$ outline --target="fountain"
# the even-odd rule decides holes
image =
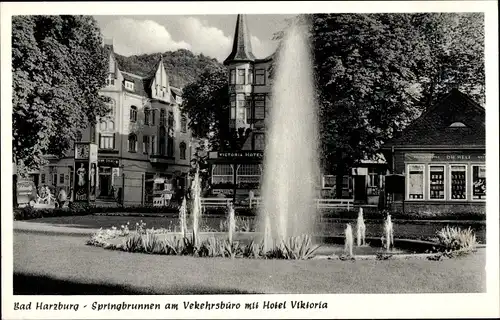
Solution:
[[[193,245],[198,246],[198,234],[199,222],[202,208],[201,207],[201,184],[199,174],[199,168],[197,168],[193,182],[192,189],[192,194],[193,196],[191,212],[193,224]]]
[[[393,224],[391,220],[391,216],[389,215],[388,214],[385,222],[384,225],[385,242],[385,246],[387,251],[391,251],[390,250],[391,245],[394,246],[393,231]]]
[[[279,243],[288,237],[297,236],[304,234],[313,234],[316,212],[314,201],[319,170],[317,151],[318,133],[311,60],[305,28],[296,24],[290,28],[286,35],[279,55],[276,76],[273,84],[272,105],[270,109],[270,117],[267,124],[266,146],[264,156],[264,169],[262,191],[262,204],[259,216],[260,229],[264,234],[264,250],[270,250],[275,243]]]
[[[345,254],[348,254],[351,258],[353,255],[353,233],[352,229],[351,224],[347,224],[345,231],[345,241],[344,250]]]
[[[235,212],[234,208],[232,204],[229,204],[228,207],[228,233],[229,243],[233,244],[233,235],[235,231]]]
[[[182,238],[184,238],[186,234],[187,230],[187,220],[186,222],[187,207],[186,198],[184,197],[182,201],[181,206],[179,209],[179,218],[181,234]]]
[[[363,209],[361,208],[360,207],[357,222],[357,245],[358,247],[366,244],[365,238],[366,234],[366,227],[364,222],[363,213]]]

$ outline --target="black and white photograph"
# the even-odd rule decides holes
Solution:
[[[430,310],[447,309],[453,315],[499,317],[498,294],[498,60],[498,34],[497,1],[424,1],[421,12],[409,1],[393,5],[389,2],[348,3],[332,1],[326,8],[316,3],[313,11],[305,2],[270,4],[268,13],[264,2],[224,3],[150,3],[95,3],[75,9],[58,3],[39,4],[40,11],[2,2],[2,279],[2,308],[9,318],[265,317],[330,317],[447,316]],[[405,310],[398,300],[411,306],[412,295],[430,302],[447,301],[426,311]],[[404,313],[389,313],[392,307]],[[476,302],[489,306],[483,311]]]

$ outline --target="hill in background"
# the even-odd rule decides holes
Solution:
[[[162,54],[164,63],[170,80],[170,85],[178,88],[182,88],[191,82],[195,81],[197,76],[202,73],[205,67],[212,65],[221,65],[216,59],[205,56],[203,54],[195,55],[191,51],[184,49],[180,49],[176,51],[168,51]],[[159,53],[136,55],[127,57],[115,54],[120,70],[143,76],[149,76],[153,72],[159,57]]]

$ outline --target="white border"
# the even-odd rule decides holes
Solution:
[[[420,201],[418,202],[426,201],[426,186],[425,188],[426,180],[426,164],[424,163],[406,163],[406,182],[407,180],[406,187],[406,201]],[[409,198],[409,194],[410,188],[409,189],[410,177],[410,172],[409,167],[411,166],[422,166],[423,180],[423,186],[422,184],[423,190],[423,198],[421,199],[413,199]]]
[[[2,150],[2,174],[2,296],[3,317],[9,319],[43,318],[47,319],[92,318],[106,319],[115,318],[178,318],[209,317],[268,318],[272,317],[351,318],[425,318],[500,317],[499,304],[498,218],[499,197],[489,197],[487,204],[487,246],[486,271],[487,293],[477,294],[412,294],[364,295],[360,294],[336,295],[307,295],[308,300],[328,300],[330,305],[326,312],[309,310],[288,312],[263,311],[258,313],[232,312],[194,313],[190,312],[164,313],[131,312],[121,313],[89,313],[76,315],[70,312],[25,313],[13,312],[10,307],[13,301],[12,290],[12,218],[10,214],[12,201],[11,160],[12,141],[10,137],[12,130],[10,119],[11,105],[11,71],[10,64],[11,14],[98,14],[103,15],[132,14],[140,15],[159,14],[227,14],[246,13],[250,14],[340,12],[370,13],[375,12],[484,12],[486,33],[485,54],[486,86],[487,169],[492,178],[488,192],[493,195],[499,194],[498,171],[499,166],[498,147],[498,68],[498,3],[494,1],[453,1],[333,2],[300,2],[267,2],[262,4],[254,2],[154,2],[121,2],[108,3],[62,2],[0,3],[2,69],[1,76]],[[127,301],[162,302],[183,301],[183,296],[135,296],[63,296],[43,297],[25,296],[16,297],[16,301],[75,302],[90,302],[102,300],[113,302]],[[255,296],[217,296],[216,299],[229,299],[233,301],[253,300]],[[296,295],[269,295],[270,299],[296,298]],[[215,300],[211,295],[197,298]]]
[[[469,164],[468,163],[458,164],[454,163],[450,163],[448,166],[448,173],[449,177],[448,181],[449,181],[448,185],[449,197],[448,201],[458,202],[462,201],[463,202],[469,201],[468,197],[469,189],[468,168]],[[466,198],[464,199],[453,199],[452,196],[452,166],[456,166],[465,167],[465,192]]]
[[[437,163],[435,164],[429,164],[427,165],[428,171],[428,200],[431,201],[436,201],[445,202],[447,199],[447,190],[446,186],[447,178],[446,165],[444,164]],[[442,199],[437,198],[432,200],[431,195],[431,167],[442,167],[443,169],[443,175],[444,183],[443,181],[444,189],[444,198]]]

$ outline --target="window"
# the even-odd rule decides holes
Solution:
[[[156,110],[151,110],[150,113],[151,114],[150,125],[154,126],[155,125],[156,115]]]
[[[445,167],[441,165],[429,165],[429,199],[434,200],[445,200]]]
[[[163,126],[166,124],[166,113],[165,109],[161,109],[160,112],[160,125]]]
[[[472,199],[475,200],[486,200],[486,167],[483,165],[472,165],[472,182],[473,186],[472,193]]]
[[[150,123],[150,111],[147,107],[144,111],[144,123],[145,125],[149,125]]]
[[[467,167],[464,165],[450,165],[450,192],[451,200],[467,200],[467,183],[466,179],[467,175],[466,176]]]
[[[238,69],[237,72],[237,80],[236,84],[242,85],[245,84],[245,69]]]
[[[265,94],[256,94],[255,97],[254,104],[255,102],[255,120],[261,120],[265,119],[265,101],[266,97]]]
[[[108,121],[107,123],[107,127],[108,131],[113,131],[114,129],[114,122],[112,121]]]
[[[214,164],[212,167],[212,177],[211,177],[213,185],[227,183],[232,184],[233,182],[233,176],[234,172],[233,169],[233,165],[227,164]]]
[[[143,138],[143,143],[142,147],[143,151],[144,154],[148,154],[148,153],[150,149],[150,137],[146,135],[144,135]]]
[[[236,69],[231,69],[230,72],[230,84],[235,84],[236,80]]]
[[[154,136],[151,136],[151,154],[156,154],[156,136],[152,135]]]
[[[57,182],[57,178],[58,176],[57,174],[53,174],[52,177],[52,185],[56,186]]]
[[[110,73],[106,79],[106,85],[109,86],[113,86],[115,85],[115,81],[114,74]]]
[[[116,103],[114,99],[110,99],[110,100],[107,104],[107,105],[109,109],[108,116],[114,116],[115,112],[115,107]]]
[[[107,129],[107,125],[106,121],[101,121],[100,124],[100,129],[101,133],[102,131],[106,131]]]
[[[125,88],[132,91],[134,90],[134,83],[130,81],[127,81],[126,79],[125,84]]]
[[[410,200],[424,200],[424,165],[416,164],[409,164],[407,168],[408,168],[408,173],[407,175],[408,179],[407,188],[408,186],[407,197]]]
[[[255,72],[255,85],[265,85],[266,80],[265,82],[266,70],[264,69],[256,69]]]
[[[40,181],[41,184],[45,184],[46,182],[46,176],[45,174],[41,174]]]
[[[186,144],[185,142],[181,142],[179,146],[180,154],[180,158],[181,160],[185,160],[186,158]]]
[[[137,136],[134,134],[130,134],[128,137],[128,146],[129,152],[136,152],[137,150]]]
[[[75,136],[77,142],[81,142],[82,140],[82,134],[81,132],[77,132],[76,134],[76,138]]]
[[[261,169],[259,164],[243,164],[238,166],[237,173],[236,182],[237,184],[246,183],[258,183],[260,182],[261,174]]]
[[[325,189],[334,189],[334,188],[336,184],[336,176],[334,175],[323,175],[322,180],[322,188]]]
[[[253,82],[253,73],[252,69],[248,69],[248,78],[247,82],[248,84],[252,84]]]
[[[236,96],[235,94],[231,94],[230,99],[230,119],[232,120],[236,119]]]
[[[167,156],[169,157],[173,157],[174,155],[174,139],[173,137],[169,135],[167,139]]]
[[[375,168],[369,168],[368,171],[368,187],[377,188],[380,186],[380,176],[376,170]]]
[[[181,118],[181,131],[182,133],[186,133],[187,131],[187,117],[183,115]]]
[[[173,112],[169,111],[168,116],[168,126],[169,128],[173,128],[174,126],[174,116]]]
[[[64,174],[59,174],[59,183],[60,185],[64,185],[64,179],[65,181]]]
[[[133,106],[131,106],[130,109],[130,121],[132,122],[136,122],[137,120],[137,107]]]
[[[245,119],[245,107],[246,103],[245,96],[244,94],[237,94],[237,118],[240,119]]]
[[[254,150],[263,151],[265,147],[265,137],[264,133],[255,133],[254,136]]]
[[[166,150],[165,146],[166,142],[166,130],[164,126],[163,125],[160,129],[159,140],[159,151],[160,155],[164,156],[166,154]]]
[[[102,149],[114,149],[114,134],[100,134],[99,144],[99,148]]]

